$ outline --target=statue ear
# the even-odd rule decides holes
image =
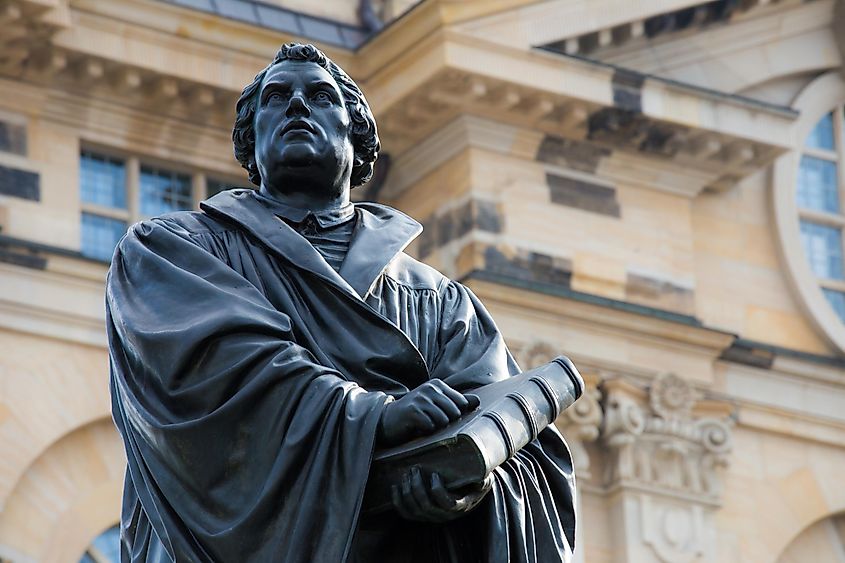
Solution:
[[[251,158],[248,162],[246,168],[248,173],[249,181],[259,187],[261,183],[261,177],[259,172],[257,166],[255,159]]]

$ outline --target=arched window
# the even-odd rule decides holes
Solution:
[[[807,137],[802,147],[797,177],[796,202],[800,219],[800,229],[802,245],[811,270],[815,275],[828,302],[839,317],[845,323],[845,269],[843,265],[843,228],[845,224],[845,210],[842,206],[843,201],[842,192],[843,188],[842,165],[845,161],[843,135],[843,105],[827,113],[817,122]]]
[[[845,140],[845,78],[838,72],[831,72],[813,80],[798,96],[792,105],[801,115],[794,125],[794,149],[776,160],[773,172],[773,202],[774,216],[788,277],[808,317],[828,340],[845,355],[845,242]]]
[[[120,535],[119,527],[116,525],[98,535],[91,543],[86,551],[80,559],[79,563],[120,563],[119,541]]]

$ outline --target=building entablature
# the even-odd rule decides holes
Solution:
[[[704,188],[724,189],[764,166],[789,148],[789,128],[796,115],[788,109],[656,78],[586,60],[533,49],[506,47],[465,33],[447,22],[449,2],[425,2],[354,52],[336,48],[327,50],[362,83],[378,116],[386,151],[399,155],[458,115],[476,115],[540,131],[550,136],[584,141],[672,168],[689,168],[703,174],[689,189],[693,195]],[[281,41],[307,39],[159,1],[99,3],[81,0],[70,5],[56,1],[52,11],[34,11],[27,0],[11,0],[6,9],[13,17],[6,27],[4,74],[40,84],[58,86],[96,96],[125,100],[154,112],[225,128],[240,88],[251,80],[253,71]],[[415,37],[425,31],[426,39],[409,49],[401,35]],[[373,72],[370,59],[390,62]],[[72,17],[46,17],[61,10],[69,11]]]
[[[402,72],[393,76],[373,76],[368,82],[371,101],[378,109],[386,149],[399,155],[460,115],[473,115],[545,133],[552,141],[570,139],[613,152],[632,155],[660,169],[687,169],[703,174],[703,179],[687,184],[691,197],[706,188],[723,190],[756,171],[790,148],[791,126],[797,114],[790,109],[663,80],[581,59],[538,50],[520,51],[448,31],[431,37],[414,53],[408,53]]]

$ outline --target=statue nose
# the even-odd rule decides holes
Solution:
[[[295,115],[306,116],[310,116],[310,110],[301,95],[298,94],[291,97],[286,112],[286,117],[291,117]]]

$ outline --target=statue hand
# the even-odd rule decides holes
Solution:
[[[479,405],[479,398],[473,395],[463,395],[441,380],[433,379],[408,392],[401,398],[386,405],[379,423],[377,439],[380,446],[388,447],[402,443],[417,436],[430,434],[444,427],[464,414],[473,410]]]
[[[446,490],[438,473],[433,473],[429,479],[424,479],[419,468],[415,466],[403,478],[402,483],[393,485],[391,490],[393,506],[402,517],[408,520],[436,523],[442,523],[465,515],[477,506],[492,487],[493,481],[492,474],[479,484],[462,488],[460,492]]]

